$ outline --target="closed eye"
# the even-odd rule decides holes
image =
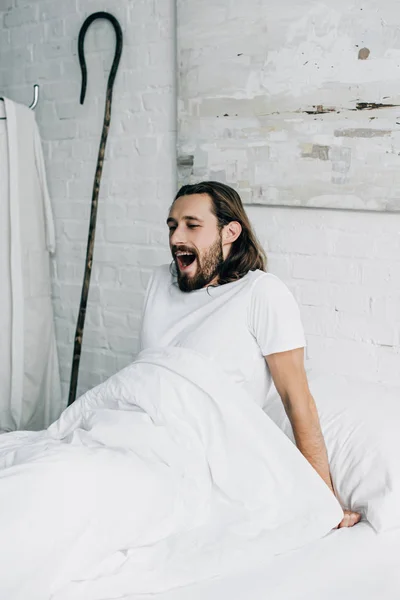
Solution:
[[[188,224],[187,227],[191,229],[197,228],[201,226],[200,225]],[[169,228],[169,232],[171,233],[176,230],[176,226],[170,226]]]

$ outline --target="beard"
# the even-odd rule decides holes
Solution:
[[[191,276],[183,272],[183,274],[177,265],[176,258],[174,260],[178,286],[182,292],[189,292],[203,288],[210,284],[217,276],[220,272],[224,261],[221,237],[220,235],[215,242],[204,253],[202,257],[196,256],[197,268],[195,274]]]

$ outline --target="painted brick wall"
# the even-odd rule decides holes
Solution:
[[[169,259],[164,219],[175,188],[175,117],[173,15],[173,0],[121,0],[117,3],[85,0],[45,0],[32,5],[22,0],[0,0],[0,90],[16,100],[29,104],[33,82],[41,83],[41,100],[36,112],[45,147],[49,183],[57,226],[58,247],[54,273],[54,303],[63,381],[66,394],[85,251],[91,189],[103,112],[104,90],[113,50],[113,32],[107,23],[94,23],[88,33],[86,42],[89,77],[87,99],[83,108],[78,103],[80,80],[76,48],[77,34],[86,15],[98,10],[111,10],[121,21],[125,37],[124,51],[116,83],[112,122],[101,193],[94,266],[81,369],[80,390],[87,389],[130,361],[135,354],[141,304],[147,280],[153,266]],[[289,284],[300,304],[308,340],[308,367],[313,370],[339,373],[400,386],[400,215],[288,208],[251,207],[247,209],[269,254],[269,268]]]
[[[393,214],[332,210],[265,207],[246,207],[256,227],[259,237],[267,251],[270,269],[287,283],[299,301],[307,338],[307,367],[314,372],[330,372],[368,381],[380,382],[390,386],[400,386],[400,215]]]
[[[87,15],[100,10],[110,11],[119,19],[124,33],[124,48],[114,89],[113,111],[101,188],[94,260],[82,355],[79,391],[87,390],[130,362],[136,351],[140,312],[144,291],[152,266],[167,261],[165,216],[176,186],[175,178],[174,21],[173,0],[120,0],[116,2],[101,0],[46,0],[35,2],[24,0],[0,0],[0,91],[18,102],[29,104],[32,98],[32,84],[40,83],[40,99],[36,112],[44,146],[49,187],[53,204],[57,235],[57,253],[54,265],[54,306],[64,397],[67,397],[74,331],[82,281],[92,186],[104,109],[105,88],[114,52],[114,31],[107,21],[98,21],[92,24],[87,34],[85,45],[88,70],[88,84],[85,105],[79,105],[80,73],[77,56],[77,39],[80,27]]]

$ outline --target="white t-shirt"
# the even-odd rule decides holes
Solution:
[[[220,286],[203,288],[190,292],[181,292],[170,272],[169,265],[163,265],[155,270],[147,288],[140,338],[140,350],[155,347],[175,346],[189,348],[208,357],[219,364],[238,385],[243,386],[253,399],[262,407],[266,405],[269,393],[274,389],[271,375],[264,357],[270,354],[306,346],[305,339],[298,306],[292,294],[284,283],[274,275],[258,270],[249,272],[240,280]]]

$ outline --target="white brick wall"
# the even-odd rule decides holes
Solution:
[[[27,0],[0,0],[0,92],[24,104],[31,103],[33,83],[40,83],[40,98],[36,114],[42,136],[57,233],[57,254],[54,266],[54,305],[61,370],[65,400],[67,396],[74,333],[83,272],[92,186],[104,108],[105,88],[114,53],[114,31],[107,21],[95,21],[86,35],[85,47],[88,70],[88,87],[84,106],[79,105],[80,75],[77,54],[77,37],[84,19],[93,12],[105,10],[119,18],[124,34],[124,48],[114,89],[112,119],[101,188],[92,279],[85,327],[79,386],[80,392],[98,383],[130,361],[137,350],[139,319],[144,290],[153,265],[168,260],[166,227],[162,227],[175,190],[175,156],[174,45],[173,41],[174,5],[173,0],[120,0],[116,2],[101,0],[46,0],[32,3]]]
[[[247,207],[262,242],[268,253],[269,269],[283,279],[290,287],[299,301],[308,342],[307,365],[313,372],[331,372],[400,387],[400,214],[391,214],[293,208]]]
[[[27,0],[0,0],[0,90],[17,101],[30,103],[33,82],[41,83],[41,99],[36,113],[44,142],[49,182],[56,221],[58,245],[54,276],[54,303],[63,383],[67,394],[74,330],[82,279],[91,191],[103,111],[105,85],[113,51],[113,32],[107,22],[94,22],[87,35],[86,46],[89,75],[85,106],[79,106],[80,77],[76,47],[78,31],[88,13],[108,9],[120,19],[126,40],[115,88],[113,113],[100,199],[94,263],[81,366],[80,391],[89,388],[129,362],[136,351],[141,301],[152,267],[169,259],[164,219],[175,189],[175,121],[173,15],[173,0],[122,0],[111,3],[86,0],[45,0],[31,5]],[[251,207],[247,209],[269,254],[269,268],[289,284],[300,304],[308,340],[308,366],[314,370],[341,373],[400,386],[400,215],[289,208]]]

